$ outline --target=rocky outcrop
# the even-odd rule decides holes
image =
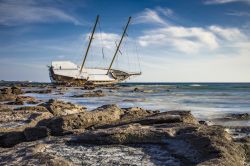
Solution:
[[[57,117],[51,119],[47,121],[42,121],[37,125],[42,126],[46,126],[50,129],[52,134],[55,135],[62,135],[66,133],[72,132],[72,130],[77,129],[83,129],[90,128],[96,125],[102,125],[109,124],[120,119],[120,115],[121,115],[123,111],[118,107],[115,105],[105,105],[103,106],[98,108],[92,111],[88,112],[84,112],[73,114]]]
[[[103,125],[96,125],[95,128],[108,128],[116,126],[124,125],[134,123],[138,123],[144,125],[154,124],[173,123],[183,123],[198,124],[198,122],[194,116],[188,111],[175,111],[163,112],[146,110],[136,107],[134,108],[129,108],[123,109],[123,111],[119,120],[120,121],[115,121],[109,124]]]
[[[17,144],[25,141],[25,136],[23,132],[17,131],[15,132],[11,132],[4,134],[0,134],[0,147],[11,147]]]
[[[17,110],[21,111],[20,110],[24,111],[28,111],[41,112],[47,112],[48,111],[47,108],[46,108],[42,106],[21,106],[23,107],[18,107],[13,110],[19,111]]]
[[[40,100],[37,100],[35,97],[27,96],[18,96],[17,98],[24,102],[28,104],[37,104],[43,101]]]
[[[80,110],[84,112],[71,114],[63,115],[59,115],[59,113],[68,109],[73,109],[77,108],[78,112],[79,112],[79,108],[78,106],[71,104],[52,100],[47,103],[47,108],[55,117],[48,119],[41,120],[37,125],[37,127],[43,126],[48,128],[51,132],[52,135],[62,135],[72,133],[80,129],[111,128],[109,127],[119,126],[127,124],[138,123],[144,125],[156,124],[171,123],[182,123],[199,124],[196,120],[191,114],[190,112],[180,111],[175,111],[163,113],[156,111],[145,110],[140,108],[130,108],[122,109],[115,105],[105,105],[91,111],[85,112],[80,106]]]
[[[76,95],[70,96],[73,97],[81,98],[88,97],[101,97],[105,96],[105,95],[102,90],[96,90],[96,91],[84,93],[85,94]]]
[[[24,92],[27,93],[32,93],[43,94],[47,94],[52,92],[52,90],[50,89],[44,89],[40,90],[28,90]]]
[[[4,101],[15,100],[16,99],[16,95],[12,93],[12,92],[11,88],[4,88],[0,89],[0,101]]]
[[[143,91],[138,88],[134,88],[133,91],[134,92],[141,92]]]
[[[248,140],[241,144],[237,143],[231,136],[224,127],[218,126],[208,126],[199,123],[189,111],[175,111],[163,112],[147,110],[140,108],[120,108],[116,105],[105,105],[97,108],[91,111],[85,111],[84,107],[79,106],[69,103],[53,100],[51,100],[39,106],[45,110],[32,110],[22,109],[16,110],[4,110],[2,116],[9,115],[2,119],[13,116],[13,119],[26,119],[26,124],[10,129],[4,128],[0,128],[0,147],[16,147],[8,149],[13,151],[13,153],[9,153],[0,148],[1,156],[9,154],[15,155],[19,153],[18,148],[25,149],[25,153],[19,154],[26,156],[19,160],[23,163],[30,164],[25,158],[32,157],[32,162],[36,161],[36,164],[42,164],[52,163],[70,165],[71,163],[63,157],[59,155],[61,152],[51,150],[56,143],[58,148],[65,148],[67,152],[71,152],[80,147],[83,149],[79,152],[86,154],[79,157],[82,162],[82,157],[87,155],[92,147],[109,145],[105,155],[116,148],[123,149],[118,146],[138,148],[145,146],[155,152],[156,150],[163,154],[160,158],[156,165],[167,165],[172,162],[178,165],[235,165],[239,166],[244,165],[249,153],[247,144]],[[4,157],[0,160],[5,162],[11,159]],[[117,159],[115,165],[124,164]],[[101,164],[105,165],[104,161],[100,160]],[[21,111],[25,116],[21,117]],[[134,165],[144,165],[138,163]],[[151,152],[150,155],[156,155]],[[99,158],[104,157],[98,155]],[[44,159],[43,163],[40,159]],[[74,162],[76,160],[70,159]],[[156,149],[151,147],[157,147]],[[40,143],[45,143],[46,145]]]
[[[30,104],[38,104],[38,103],[42,101],[40,100],[38,100],[33,97],[27,96],[17,96],[14,101],[12,101],[5,104],[12,105],[24,105],[25,103]]]
[[[24,105],[23,99],[22,101],[21,99],[17,97],[15,100],[16,101],[9,102],[6,104],[11,105]]]
[[[89,144],[104,144],[108,145],[112,144],[121,144],[125,145],[132,144],[160,144],[164,146],[165,150],[171,152],[173,157],[175,156],[182,160],[184,165],[197,165],[195,164],[204,165],[231,165],[233,162],[233,165],[243,165],[245,157],[243,149],[239,146],[233,142],[229,134],[225,132],[223,127],[209,127],[205,126],[193,125],[183,123],[182,125],[165,124],[157,125],[146,125],[134,124],[110,128],[108,129],[100,129],[91,131],[87,131],[82,134],[78,136],[73,137],[70,141],[71,142]]]
[[[21,89],[18,87],[14,86],[12,87],[4,88],[0,89],[0,101],[6,101],[15,100],[17,96],[18,95],[23,93]]]
[[[220,119],[223,120],[250,120],[250,114],[248,113],[237,113],[239,114],[231,113],[233,114],[229,114],[222,118]]]
[[[65,158],[48,153],[46,153],[46,149],[49,148],[49,144],[43,143],[24,143],[24,144],[14,148],[2,149],[0,149],[1,156],[0,157],[0,165],[42,165],[57,166],[61,165],[62,166],[71,166],[75,165],[73,164]]]
[[[50,111],[54,116],[58,116],[65,115],[74,114],[78,113],[83,112],[86,110],[86,107],[81,106],[77,105],[67,102],[60,101],[51,99],[50,101],[49,99],[49,101],[39,105],[42,106],[48,109],[48,111]]]
[[[135,88],[131,91],[133,92],[137,92],[150,93],[154,93],[159,92],[157,90],[147,89],[143,89]],[[168,91],[170,90],[165,90]]]
[[[0,119],[0,133],[4,133],[22,131],[28,127],[35,127],[38,122],[44,119],[48,119],[52,117],[52,113],[48,112],[46,108],[42,107],[41,108],[36,106],[33,106],[30,110],[25,107],[18,108],[14,110],[10,108],[2,108],[4,109],[0,110],[1,114]],[[31,107],[26,107],[29,108]],[[21,109],[24,108],[26,109]]]
[[[11,109],[10,106],[3,104],[0,103],[0,112],[8,112],[13,110]]]
[[[28,141],[34,141],[39,139],[44,138],[50,135],[50,130],[49,132],[48,128],[41,126],[42,127],[38,127],[26,128],[23,133],[24,133],[25,137],[25,140]]]
[[[152,115],[158,113],[159,113],[159,111],[155,111],[147,110],[137,107],[133,107],[129,108],[123,108],[124,113],[123,114],[121,117],[121,119],[126,120],[131,120],[141,118]]]
[[[0,94],[0,101],[6,101],[15,100],[16,99],[16,95],[12,94]]]
[[[21,90],[22,89],[16,86],[12,86],[11,89],[12,93],[16,95],[22,94],[24,92]]]
[[[95,89],[95,85],[93,83],[89,82],[85,83],[83,88],[81,89],[88,90],[94,90]]]
[[[12,94],[12,89],[8,87],[9,88],[1,88],[0,90],[1,94]]]

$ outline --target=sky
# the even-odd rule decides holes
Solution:
[[[80,65],[87,47],[89,36],[97,15],[101,15],[86,63],[86,67],[108,67],[129,16],[133,16],[125,38],[113,67],[129,71],[141,71],[142,75],[128,81],[135,82],[250,82],[250,0],[149,0],[24,0],[0,0],[0,80],[24,80],[49,82],[48,65],[57,60],[69,60]]]

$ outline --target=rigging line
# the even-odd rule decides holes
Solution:
[[[103,60],[105,58],[104,51],[104,46],[103,42],[102,31],[101,24],[99,21],[98,23],[100,34],[101,44],[102,48],[102,52]]]
[[[141,61],[140,54],[138,52],[138,45],[136,40],[135,39],[135,43],[136,53],[137,59],[139,66],[139,70],[141,73],[141,64],[140,59]]]
[[[128,50],[125,48],[128,48],[128,42],[126,39],[124,42],[124,46],[123,47],[125,51],[125,56],[123,57],[127,57],[128,61],[128,71],[131,71],[131,68],[130,57],[128,53]]]
[[[85,45],[89,44],[88,43],[87,39],[86,41],[87,37],[89,39],[90,36],[87,35],[89,34],[83,34],[85,35],[81,35],[81,38],[85,39],[83,41],[83,45],[80,45],[82,46],[78,48],[81,50],[82,50],[80,54],[78,54],[72,58],[74,63],[75,61],[77,65],[80,69],[80,65],[77,63],[80,62],[82,59],[82,55],[83,57],[82,52],[84,52],[85,48]],[[88,32],[90,32],[91,31],[91,27],[89,27],[87,31]]]
[[[134,40],[133,40],[135,48],[135,52],[137,59],[137,64],[139,67],[139,72],[141,72],[141,62],[139,61],[141,61],[139,52],[138,51],[138,44],[136,39]],[[133,37],[135,33],[135,30],[132,28],[130,30]],[[135,65],[136,66],[136,63],[134,63]],[[134,68],[136,69],[136,67]]]
[[[99,21],[97,26],[98,26],[99,31],[98,38],[98,42],[101,46],[101,49],[103,49],[102,38],[102,33],[100,25],[100,21]],[[98,54],[99,55],[99,48],[96,56],[97,58],[98,56],[98,61],[96,63],[98,67],[100,67],[104,64],[103,63],[101,59],[101,57],[99,61],[99,58]],[[97,51],[97,48],[96,49]],[[102,51],[101,52],[102,54]]]
[[[102,31],[101,22],[97,22],[100,24],[98,24],[100,33],[101,45],[102,49],[101,47],[101,53],[103,61],[102,65],[105,66],[106,66],[107,62],[108,64],[108,59],[105,55],[105,51],[104,48],[105,50],[103,36]]]

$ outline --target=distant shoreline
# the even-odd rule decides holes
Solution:
[[[148,84],[146,85],[155,84],[250,84],[250,82],[124,82],[120,83],[117,83],[121,85],[124,84]],[[9,81],[1,80],[0,83],[28,83],[35,84],[40,83],[40,84],[42,83],[47,84],[51,84],[51,82],[46,82],[30,81]]]

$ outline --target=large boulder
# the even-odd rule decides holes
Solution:
[[[51,131],[53,135],[61,135],[65,133],[67,133],[75,129],[83,129],[90,128],[96,125],[102,125],[109,124],[120,119],[120,117],[123,112],[124,111],[115,105],[104,105],[92,111],[66,115],[64,116],[56,117],[51,119],[47,121],[42,121],[38,124],[41,126],[47,126]]]
[[[72,114],[83,112],[86,110],[86,107],[81,106],[77,105],[67,102],[60,101],[52,99],[49,100],[49,101],[42,104],[39,106],[42,106],[48,109],[48,111],[49,111],[55,116],[67,115]]]
[[[15,100],[16,99],[16,95],[15,95],[11,93],[9,94],[0,94],[0,101],[8,101]]]
[[[165,123],[183,123],[198,124],[198,122],[194,116],[189,112],[191,111],[177,111],[161,112],[157,111],[145,110],[140,108],[134,107],[135,108],[131,108],[123,109],[124,112],[121,115],[121,117],[119,121],[111,122],[113,123],[103,125],[101,124],[95,126],[95,128],[107,128],[117,126],[126,125],[124,124],[138,123],[144,125],[162,124]]]
[[[23,132],[11,132],[9,133],[8,133],[0,135],[0,147],[11,147],[17,144],[25,141],[25,136]]]
[[[27,128],[24,130],[24,134],[27,141],[32,141],[47,137],[48,136],[50,135],[50,130],[49,132],[48,128],[41,126],[42,127],[37,127]]]
[[[130,125],[126,125],[115,127],[105,129],[101,129],[85,131],[85,132],[78,136],[73,137],[70,141],[71,142],[83,143],[94,144],[132,144],[141,143],[139,144],[148,143],[146,144],[152,143],[163,144],[165,139],[173,135],[171,130],[156,130],[156,128],[149,126],[143,126],[139,124],[128,124]]]
[[[22,90],[19,88],[15,86],[14,86],[10,88],[8,87],[9,88],[4,88],[0,89],[0,101],[7,101],[14,100],[18,97],[16,95],[22,94]]]
[[[164,114],[175,115],[179,115],[181,117],[181,121],[184,123],[196,124],[200,124],[199,123],[195,117],[191,114],[191,111],[187,111],[177,110],[176,111],[172,111],[164,112]]]
[[[145,117],[156,114],[157,113],[159,113],[159,111],[155,111],[147,110],[137,107],[131,107],[129,108],[123,108],[124,112],[124,113],[121,117],[122,120],[128,120],[130,121],[136,119]]]
[[[21,89],[22,88],[20,88],[16,86],[12,86],[11,89],[13,94],[18,95],[23,93]]]
[[[1,94],[12,94],[12,89],[10,88],[4,88],[0,89]]]

